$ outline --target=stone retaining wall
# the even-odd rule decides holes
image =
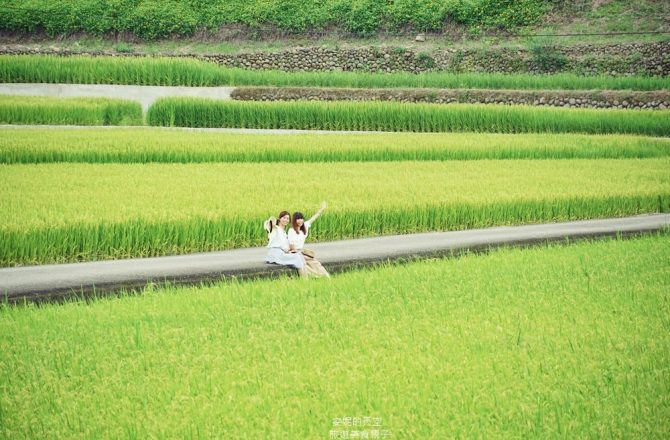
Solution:
[[[628,43],[604,45],[538,46],[532,48],[504,48],[448,49],[427,53],[396,47],[377,47],[346,49],[335,49],[318,47],[298,48],[276,53],[267,52],[208,55],[162,54],[166,56],[191,57],[216,63],[225,66],[259,70],[270,69],[289,71],[356,71],[379,72],[410,72],[417,73],[431,71],[504,73],[547,73],[570,72],[586,75],[631,75],[636,74],[662,76],[670,76],[670,42]],[[0,47],[0,54],[47,54],[70,55],[82,53],[59,49],[41,50],[18,47]],[[142,54],[123,54],[98,52],[90,55],[145,56]]]
[[[461,89],[353,89],[331,88],[305,88],[239,87],[232,92],[231,97],[238,100],[275,101],[307,100],[318,101],[330,101],[345,100],[450,103],[517,104],[579,108],[657,109],[662,110],[670,108],[670,92],[590,91],[533,91]]]
[[[463,50],[459,49],[449,49],[433,53],[424,53],[398,48],[365,48],[351,49],[301,48],[275,53],[257,53],[226,55],[205,55],[198,57],[225,66],[253,69],[273,69],[289,71],[339,71],[400,72],[418,73],[432,71],[507,73],[547,73],[570,72],[586,75],[632,75],[636,74],[660,76],[670,76],[670,42],[656,43],[635,43],[597,46],[590,45],[568,46],[546,46],[533,49],[521,48],[496,48]]]

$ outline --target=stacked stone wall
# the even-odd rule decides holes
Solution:
[[[663,110],[670,108],[670,92],[657,91],[651,92],[609,91],[526,91],[500,90],[460,89],[367,89],[272,87],[241,87],[234,90],[230,97],[237,100],[276,101],[309,100],[314,101],[340,101],[344,100],[369,101],[419,102],[440,103],[466,103],[549,106],[576,108],[658,109]]]
[[[205,55],[189,54],[161,54],[167,56],[190,57],[205,60],[224,66],[258,70],[280,70],[293,72],[336,71],[356,71],[385,73],[398,72],[420,73],[433,71],[487,73],[534,73],[538,74],[570,72],[582,75],[611,75],[616,76],[635,75],[670,76],[670,42],[630,43],[602,45],[546,46],[509,48],[447,49],[429,52],[423,52],[397,47],[377,47],[336,49],[319,47],[297,48],[279,52],[265,52]],[[34,49],[18,47],[0,47],[0,54],[54,54],[66,56],[83,53],[57,49]],[[92,55],[145,56],[137,53],[125,53],[85,52]]]

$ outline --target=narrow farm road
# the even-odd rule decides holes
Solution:
[[[10,83],[0,83],[0,94],[6,95],[65,97],[98,97],[124,99],[140,102],[145,113],[152,103],[161,97],[172,97],[181,96],[223,99],[229,99],[234,87],[193,87],[159,86],[111,85],[65,84],[53,84],[31,83],[20,84]]]
[[[29,125],[7,124],[0,124],[0,129],[49,129],[90,130],[98,130],[102,129],[111,130],[132,129],[165,130],[198,131],[209,132],[251,134],[351,134],[368,134],[391,133],[397,133],[395,132],[369,131],[304,130],[294,129],[263,129],[241,128],[208,128],[186,127],[139,126],[95,126],[73,125]]]
[[[140,287],[150,282],[158,283],[171,282],[181,284],[196,283],[229,277],[270,276],[294,270],[264,263],[265,247],[186,255],[103,261],[69,264],[17,267],[0,269],[0,294],[9,301],[56,299],[73,293],[104,292],[133,287]],[[670,214],[651,214],[631,217],[470,230],[400,235],[309,244],[328,271],[335,272],[357,265],[408,258],[446,255],[465,250],[478,250],[506,246],[595,237],[647,233],[670,228]]]

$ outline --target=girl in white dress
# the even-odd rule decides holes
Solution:
[[[302,253],[304,249],[304,243],[309,233],[309,229],[313,223],[323,212],[328,205],[323,201],[321,207],[309,220],[305,221],[302,213],[298,212],[294,212],[292,226],[288,232],[288,240],[290,250]],[[325,269],[315,257],[313,252],[306,252],[303,256],[306,264],[306,268],[309,275],[318,276],[324,276],[329,277],[328,273]]]
[[[279,215],[277,220],[271,219],[265,222],[265,227],[268,232],[269,244],[267,245],[268,251],[266,262],[296,267],[301,277],[306,277],[305,260],[301,252],[291,251],[285,229],[290,222],[290,214],[286,211],[282,211]]]

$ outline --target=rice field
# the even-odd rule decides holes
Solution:
[[[0,438],[332,438],[332,431],[383,432],[390,438],[668,438],[670,402],[669,334],[670,238],[667,234],[627,240],[612,240],[528,249],[501,249],[488,254],[373,268],[306,283],[296,279],[222,283],[206,287],[147,289],[138,295],[55,305],[16,307],[0,306]]]
[[[84,302],[11,306],[0,301],[0,438],[330,438],[346,430],[351,438],[434,438],[667,438],[670,434],[669,304],[670,231],[643,237],[494,251],[484,254],[374,267],[307,282],[290,278],[155,289]],[[325,199],[330,207],[309,233],[312,241],[670,212],[670,111],[584,110],[511,106],[334,102],[227,102],[181,98],[160,100],[151,107],[146,122],[154,127],[0,128],[0,263],[1,267],[203,252],[267,244],[261,221],[285,209],[312,214]],[[669,90],[670,78],[428,74],[296,73],[226,69],[194,59],[0,56],[0,82],[19,82],[209,86],[228,85],[616,90]],[[144,125],[140,105],[113,100],[0,97],[0,124]],[[188,130],[169,127],[217,127],[358,130],[369,133],[246,134]]]
[[[91,164],[69,163],[0,165],[0,262],[3,266],[42,263],[160,255],[214,250],[265,244],[261,228],[262,220],[283,210],[310,212],[326,199],[330,209],[309,236],[316,241],[387,234],[460,229],[501,225],[617,216],[670,211],[670,158],[652,159],[622,159],[437,161],[302,163],[224,163],[193,164]]]
[[[46,56],[2,55],[0,59],[0,82],[31,83],[116,84],[179,86],[293,86],[316,87],[391,88],[448,88],[570,90],[632,90],[645,91],[670,89],[670,78],[634,76],[627,77],[599,76],[584,77],[572,74],[540,75],[518,74],[514,75],[478,73],[474,74],[460,74],[436,72],[419,74],[405,73],[384,74],[356,72],[304,72],[258,71],[220,67],[212,63],[193,59],[161,57]]]
[[[73,162],[86,163],[146,163],[273,162],[333,162],[406,161],[508,159],[621,159],[670,157],[670,139],[624,135],[534,134],[460,133],[419,133],[285,134],[281,135],[222,133],[147,127],[142,128],[86,129],[81,130],[50,128],[0,128],[0,164]]]
[[[520,106],[461,104],[442,105],[438,104],[379,102],[263,102],[222,101],[200,98],[160,98],[148,109],[147,124],[155,126],[199,127],[232,127],[236,128],[371,131],[424,132],[486,132],[519,133],[536,132],[606,134],[635,134],[655,136],[670,136],[670,110],[570,109]]]
[[[60,98],[28,96],[0,96],[0,124],[14,124],[95,125],[143,125],[143,116],[140,104],[135,102],[116,99],[100,98]]]

